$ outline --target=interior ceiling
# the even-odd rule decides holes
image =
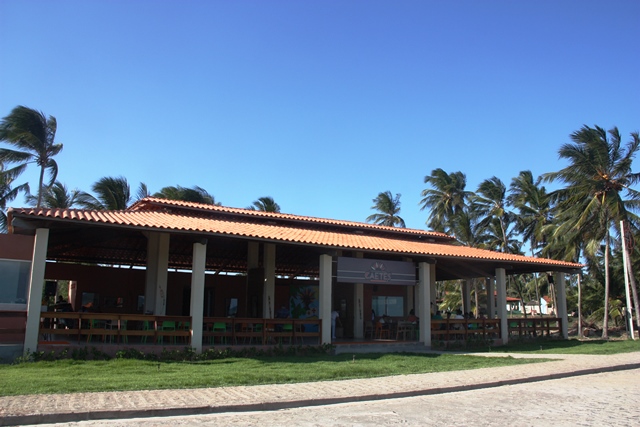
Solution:
[[[50,228],[48,251],[48,259],[63,262],[141,266],[145,266],[147,259],[147,238],[143,231],[118,227],[92,227],[67,225]],[[486,260],[471,260],[467,259],[434,257],[412,260],[436,263],[436,281],[492,276],[499,267],[505,268],[507,274],[513,274],[538,271],[543,272],[550,270],[548,266],[533,266],[529,263],[521,265],[507,265]],[[276,251],[276,274],[290,276],[306,276],[317,277],[319,273],[319,255],[328,253],[336,256],[339,252],[334,248],[287,244],[278,241]],[[207,247],[207,270],[218,272],[247,272],[248,239],[209,235]],[[177,269],[191,269],[193,243],[203,240],[203,234],[171,233],[169,267]],[[374,259],[402,260],[402,254],[365,253],[363,257]],[[350,251],[342,251],[343,255],[350,256]]]

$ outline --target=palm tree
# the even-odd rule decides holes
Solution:
[[[469,209],[465,209],[455,215],[452,221],[452,231],[458,242],[465,246],[477,248],[484,248],[486,245],[487,236],[484,229],[479,224],[478,218]],[[473,278],[472,281],[474,290],[475,300],[476,316],[479,316],[480,293],[478,287],[478,282],[476,278]]]
[[[548,240],[545,234],[545,227],[552,222],[552,205],[551,200],[544,186],[540,186],[541,179],[539,178],[534,182],[532,172],[528,171],[521,171],[518,177],[512,179],[510,187],[510,193],[506,201],[512,206],[518,210],[515,231],[522,234],[523,240],[529,241],[531,254],[535,257],[535,251]],[[533,281],[538,309],[540,313],[542,310],[538,281],[538,274],[536,273]]]
[[[640,181],[640,174],[631,172],[632,161],[640,146],[639,132],[631,133],[631,140],[623,149],[619,131],[615,127],[607,132],[603,128],[596,126],[592,128],[586,125],[570,135],[573,143],[564,144],[559,151],[559,157],[569,161],[570,165],[557,172],[545,174],[544,179],[550,181],[561,180],[567,187],[558,190],[560,208],[563,213],[562,219],[566,224],[565,228],[583,242],[585,256],[593,258],[604,244],[604,309],[602,339],[608,338],[609,299],[610,280],[609,261],[612,228],[616,231],[620,220],[626,220],[636,229],[638,224],[638,217],[630,211],[638,210],[640,202],[640,193],[630,187]],[[627,196],[628,200],[623,199],[623,194]]]
[[[64,184],[57,180],[52,186],[45,187],[41,199],[41,207],[66,209],[74,207],[76,205],[83,205],[84,202],[90,202],[92,197],[88,194],[82,191],[75,189],[70,192]],[[34,195],[28,194],[26,200],[29,205],[36,206],[38,198]]]
[[[448,174],[442,169],[438,168],[433,170],[430,176],[425,176],[424,182],[432,187],[422,191],[421,210],[430,209],[430,213],[426,224],[433,230],[444,232],[448,232],[451,228],[451,221],[453,216],[465,208],[472,193],[465,190],[466,184],[466,176],[461,172],[455,172]]]
[[[276,203],[272,197],[268,196],[264,197],[260,197],[258,200],[254,201],[252,205],[246,209],[267,212],[276,212],[276,213],[280,212],[280,206]]]
[[[390,191],[389,191],[379,193],[377,197],[373,199],[374,205],[370,208],[376,210],[380,213],[373,214],[366,218],[366,222],[373,222],[378,225],[393,227],[397,227],[406,228],[405,221],[398,215],[400,211],[400,200],[401,194],[396,194],[395,199]]]
[[[499,246],[504,253],[510,245],[507,231],[508,225],[512,220],[513,215],[506,208],[507,204],[506,197],[506,186],[500,179],[495,176],[481,182],[475,194],[471,199],[471,208],[477,217],[485,217],[480,223],[480,226],[492,229],[501,242]]]
[[[22,184],[14,187],[13,183],[15,179],[15,169],[12,171],[4,171],[4,166],[0,161],[0,232],[6,232],[7,226],[7,221],[6,212],[7,204],[14,200],[21,191],[29,192],[28,184]]]
[[[169,186],[167,187],[163,187],[160,191],[153,194],[153,197],[198,203],[216,205],[220,205],[220,203],[216,203],[214,197],[201,187],[197,186],[190,188],[179,186]]]
[[[22,173],[29,163],[35,163],[40,169],[38,188],[38,195],[36,207],[40,207],[45,186],[44,179],[45,171],[49,172],[50,181],[48,185],[52,185],[57,176],[58,167],[53,157],[62,150],[63,145],[54,142],[57,128],[56,118],[52,116],[47,117],[41,112],[22,106],[17,106],[0,123],[0,140],[14,146],[15,150],[0,148],[0,162],[13,163],[18,164],[12,173],[16,176]]]
[[[103,177],[93,184],[92,190],[97,196],[89,196],[78,204],[87,209],[98,210],[125,210],[130,201],[130,187],[125,177]]]
[[[146,184],[141,182],[138,189],[136,193],[136,198],[135,196],[136,201],[151,196],[151,194]]]

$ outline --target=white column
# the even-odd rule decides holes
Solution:
[[[23,355],[27,356],[29,352],[33,352],[37,351],[38,339],[39,335],[40,319],[46,262],[47,249],[48,245],[49,229],[40,228],[36,230],[31,266],[29,286],[29,295],[27,309],[27,316],[25,338],[23,350]]]
[[[431,304],[431,292],[430,290],[434,283],[432,282],[433,276],[432,270],[435,271],[435,266],[421,261],[418,265],[419,277],[418,284],[420,299],[419,297],[418,304],[420,308],[421,317],[420,315],[419,340],[427,347],[431,347],[431,321],[430,310],[429,308]]]
[[[332,309],[331,305],[332,297],[332,257],[329,255],[320,255],[319,264],[319,316],[321,320],[322,332],[321,340],[322,344],[331,344],[331,313]]]
[[[486,280],[487,298],[487,303],[488,319],[494,319],[496,315],[495,313],[496,309],[495,304],[495,296],[494,298],[495,288],[494,283],[495,277],[490,277],[485,279]]]
[[[508,323],[506,305],[506,273],[504,268],[498,268],[494,271],[496,271],[497,304],[497,307],[498,316],[500,320],[501,330],[501,337],[503,345],[508,344]]]
[[[264,260],[265,277],[263,297],[263,318],[274,318],[275,310],[274,312],[275,302],[275,276],[276,248],[275,244],[264,244]]]
[[[156,315],[166,315],[167,286],[170,235],[167,233],[157,233],[153,232],[148,234],[147,255],[147,263],[145,293],[145,313],[151,311]]]
[[[206,241],[203,243],[193,243],[191,283],[191,300],[190,304],[191,326],[191,346],[195,349],[196,353],[202,353],[203,323],[204,301],[206,258],[207,245]]]
[[[561,321],[561,334],[564,339],[568,339],[568,317],[566,297],[566,293],[565,274],[561,272],[555,272],[554,282],[556,287],[557,299],[557,314]]]

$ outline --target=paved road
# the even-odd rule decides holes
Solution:
[[[42,424],[39,426],[116,427],[187,426],[257,426],[261,427],[282,426],[463,426],[471,425],[476,426],[597,426],[614,425],[618,427],[640,425],[640,369],[627,370],[468,391],[404,398],[340,404],[271,411],[172,417],[90,421],[58,424]]]

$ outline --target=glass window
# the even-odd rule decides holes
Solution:
[[[396,317],[404,317],[404,297],[400,296],[374,296],[372,303],[372,307],[376,314],[376,316],[380,316],[384,315]]]
[[[30,261],[4,260],[0,260],[0,303],[17,304],[26,304],[28,296],[28,286],[30,270]]]

